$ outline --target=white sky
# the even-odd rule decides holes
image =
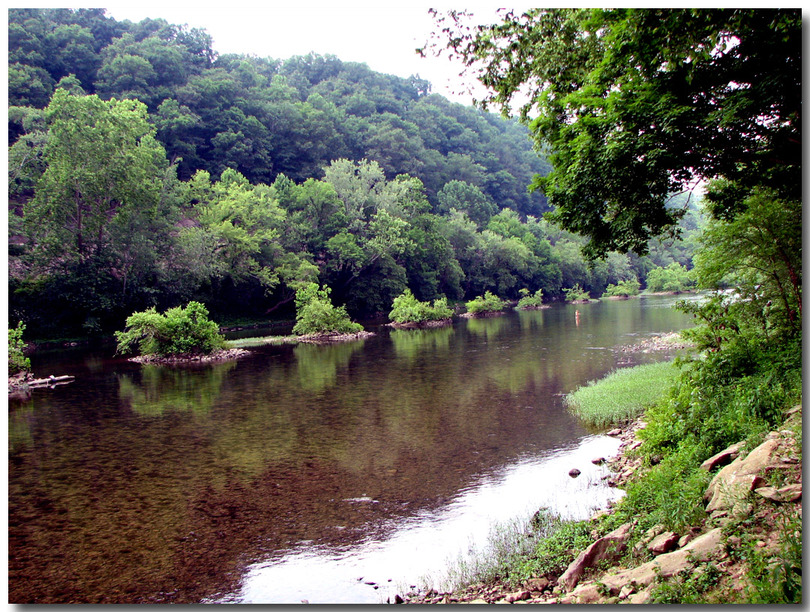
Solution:
[[[332,54],[342,60],[365,63],[373,70],[402,77],[417,75],[431,82],[434,91],[455,101],[470,104],[472,97],[453,95],[451,91],[462,89],[458,76],[461,66],[450,62],[445,56],[420,58],[414,50],[424,45],[436,25],[427,11],[430,6],[443,7],[417,0],[409,2],[353,2],[346,4],[313,0],[260,3],[259,4],[223,3],[204,5],[200,2],[191,3],[117,2],[105,5],[108,15],[120,21],[127,19],[136,22],[144,18],[164,18],[170,23],[205,29],[213,38],[215,50],[220,53],[237,53],[282,59],[313,52],[323,55]],[[474,3],[465,7],[490,22],[495,22],[495,5],[483,5],[476,7]]]

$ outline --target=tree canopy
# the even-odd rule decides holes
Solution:
[[[529,125],[538,149],[547,153],[554,170],[533,180],[555,210],[551,216],[565,228],[589,237],[588,254],[603,255],[610,250],[645,252],[648,239],[674,230],[683,210],[669,204],[673,194],[690,191],[703,181],[723,177],[728,183],[711,193],[712,213],[730,220],[744,205],[745,197],[761,186],[776,190],[779,197],[796,200],[801,198],[801,10],[706,9],[531,9],[524,13],[504,12],[502,22],[469,29],[463,12],[454,11],[439,17],[441,44],[451,48],[491,91],[481,105],[498,104],[508,113],[512,104],[520,104],[520,114]]]

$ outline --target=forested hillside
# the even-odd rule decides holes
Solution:
[[[555,298],[577,283],[598,298],[607,285],[634,277],[644,283],[648,270],[674,262],[690,265],[691,243],[654,243],[648,256],[610,254],[590,267],[579,251],[583,240],[549,225],[541,216],[548,208],[542,193],[526,189],[535,174],[546,174],[550,165],[533,150],[524,125],[431,95],[429,82],[375,73],[365,65],[314,55],[281,60],[215,53],[208,33],[156,19],[117,22],[100,9],[13,9],[9,11],[9,187],[10,321],[24,320],[33,334],[102,333],[118,327],[130,312],[154,305],[162,309],[193,299],[205,302],[218,317],[290,317],[295,288],[312,279],[331,287],[333,298],[359,317],[389,310],[394,297],[409,287],[418,299],[468,299],[489,290],[513,299],[523,287]],[[680,197],[672,205],[689,209],[685,234],[691,237],[701,221],[693,203]]]

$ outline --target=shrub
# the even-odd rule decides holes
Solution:
[[[394,299],[391,312],[389,314],[390,319],[398,323],[418,323],[426,321],[433,321],[447,319],[452,317],[452,310],[448,307],[446,298],[441,298],[434,301],[432,305],[428,302],[421,302],[414,297],[410,289],[406,289],[403,293]]]
[[[472,300],[467,302],[466,305],[467,311],[472,314],[478,314],[502,311],[505,307],[505,302],[500,298],[496,296],[487,290],[483,296],[478,296]]]
[[[566,302],[583,301],[589,301],[590,297],[589,293],[584,290],[578,283],[573,287],[568,289],[564,289],[565,298]]]
[[[516,307],[518,309],[524,309],[537,308],[542,306],[542,302],[543,294],[542,289],[538,289],[532,296],[529,291],[530,290],[524,288],[520,290],[521,298],[520,298]]]
[[[30,359],[25,356],[23,352],[25,345],[22,336],[26,326],[20,321],[17,327],[9,330],[8,341],[8,374],[11,375],[30,370]]]
[[[344,306],[336,307],[332,304],[330,296],[331,289],[327,287],[320,288],[317,283],[309,282],[297,290],[295,299],[297,311],[296,316],[297,321],[292,331],[296,335],[337,334],[357,333],[363,330],[363,326],[358,323],[352,322]]]
[[[638,280],[634,278],[630,279],[624,280],[616,284],[609,284],[604,292],[602,297],[617,297],[621,296],[628,297],[638,295],[640,290],[640,284]]]
[[[158,355],[162,356],[196,354],[209,354],[224,346],[224,338],[219,332],[219,326],[208,318],[208,312],[204,305],[195,301],[190,301],[185,308],[177,307],[169,309],[163,314],[158,313],[154,307],[142,312],[136,312],[126,319],[126,331],[115,333],[120,354],[131,352],[136,344],[141,355]]]

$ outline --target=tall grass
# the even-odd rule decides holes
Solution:
[[[592,381],[566,396],[565,401],[574,414],[586,422],[596,426],[604,426],[621,423],[636,418],[648,407],[660,400],[670,388],[678,376],[679,368],[672,362],[658,362],[615,371],[599,381]]]

